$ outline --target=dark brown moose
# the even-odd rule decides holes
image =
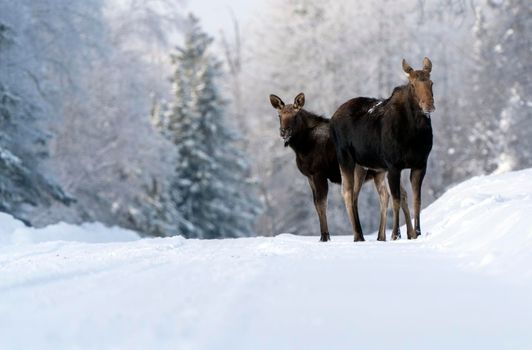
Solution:
[[[390,190],[393,198],[393,220],[392,239],[399,239],[399,211],[402,195],[400,176],[403,169],[411,169],[410,178],[413,194],[414,218],[415,232],[407,219],[408,239],[414,239],[421,234],[420,223],[421,188],[426,171],[428,157],[431,150],[433,139],[430,114],[434,109],[431,75],[432,63],[428,58],[424,58],[422,70],[415,70],[403,60],[402,67],[408,78],[408,84],[394,88],[391,96],[384,100],[362,97],[352,99],[340,106],[331,119],[331,133],[336,147],[342,178],[342,194],[353,229],[355,241],[364,240],[358,214],[357,200],[361,186],[369,170],[382,172],[387,171]]]
[[[270,95],[270,101],[273,107],[278,111],[280,126],[280,136],[284,139],[285,147],[290,146],[296,154],[296,160],[297,166],[301,173],[307,177],[313,194],[314,204],[319,218],[321,234],[320,241],[324,242],[330,240],[326,215],[328,188],[328,180],[334,183],[341,183],[340,169],[334,144],[330,136],[330,120],[316,115],[303,109],[305,97],[302,92],[296,96],[293,104],[286,105],[277,95]],[[378,236],[378,240],[385,240],[386,211],[388,206],[389,196],[385,180],[385,171],[374,171],[370,170],[365,173],[360,186],[366,181],[373,180],[379,195],[381,219]],[[410,225],[410,216],[406,202],[406,196],[403,192],[404,196],[402,204],[406,221]],[[369,105],[374,105],[373,100]]]

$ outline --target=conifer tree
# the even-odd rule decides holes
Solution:
[[[186,237],[208,238],[245,236],[252,234],[254,221],[259,209],[258,201],[254,199],[254,187],[249,178],[249,166],[245,157],[235,146],[238,137],[225,113],[225,103],[218,89],[217,80],[221,75],[221,65],[208,51],[213,39],[203,32],[196,17],[189,15],[184,45],[179,47],[171,57],[175,70],[172,79],[175,101],[167,105],[163,112],[154,115],[156,127],[177,147],[177,162],[171,183],[171,199],[187,224],[179,226],[179,232]]]

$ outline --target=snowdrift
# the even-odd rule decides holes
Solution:
[[[521,279],[532,279],[532,168],[509,173],[472,178],[452,188],[422,212],[422,230],[427,233],[420,241],[431,245],[439,250],[449,250],[463,256],[469,266],[483,268],[489,273],[504,274]]]
[[[4,213],[0,213],[0,245],[4,244],[25,244],[38,243],[52,241],[71,241],[91,243],[120,242],[136,240],[140,239],[139,234],[133,231],[117,227],[108,227],[100,223],[87,223],[80,225],[74,225],[61,222],[47,227],[38,229],[30,227],[26,227],[21,221],[15,219],[10,215]]]

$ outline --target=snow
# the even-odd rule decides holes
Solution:
[[[107,227],[100,223],[85,223],[79,226],[61,222],[47,227],[38,229],[31,227],[26,227],[23,223],[4,213],[0,213],[0,245],[9,244],[25,244],[38,243],[50,241],[73,241],[91,243],[120,242],[136,240],[140,239],[139,234],[133,231],[117,227]]]
[[[428,233],[416,241],[376,242],[371,235],[368,242],[353,243],[351,236],[333,236],[330,243],[319,243],[317,237],[302,237],[286,234],[272,238],[262,237],[216,240],[187,240],[181,237],[142,239],[130,231],[96,224],[77,226],[61,224],[37,230],[28,228],[7,215],[0,215],[0,349],[7,349],[325,349],[453,349],[472,348],[495,349],[529,349],[532,342],[532,277],[531,273],[532,211],[532,169],[517,172],[474,178],[451,189],[422,213],[422,230]]]
[[[428,228],[429,236],[425,241],[439,249],[452,252],[465,257],[470,267],[481,268],[488,273],[521,280],[532,280],[532,196],[532,169],[492,176],[473,178],[447,191],[442,197],[427,208],[423,213],[422,223]]]

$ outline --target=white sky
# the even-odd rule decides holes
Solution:
[[[221,30],[231,33],[232,29],[231,10],[239,22],[240,22],[241,26],[252,18],[253,14],[255,14],[258,6],[262,3],[262,1],[252,0],[218,0],[189,0],[187,3],[187,9],[199,17],[203,28],[212,35],[218,36]]]

